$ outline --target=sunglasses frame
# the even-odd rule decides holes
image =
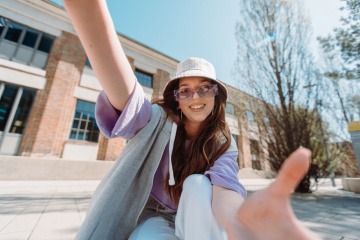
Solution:
[[[197,89],[195,90],[190,88],[188,88],[192,90],[192,94],[190,98],[180,99],[179,94],[180,89],[173,91],[174,97],[175,100],[177,101],[182,100],[180,101],[185,101],[193,99],[194,94],[197,93],[198,93],[199,97],[202,98],[208,98],[212,97],[217,96],[219,91],[218,90],[218,86],[215,82],[215,84],[210,84],[211,87],[209,91],[213,89],[215,95],[207,97],[202,96],[199,94],[199,90],[205,86],[200,87]]]

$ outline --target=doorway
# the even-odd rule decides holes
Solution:
[[[31,110],[32,105],[36,94],[36,90],[20,86],[12,85],[1,82],[0,85],[0,154],[5,155],[17,155],[18,150],[22,137],[23,132],[25,128],[27,119]]]

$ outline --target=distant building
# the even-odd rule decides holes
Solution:
[[[351,136],[352,144],[356,159],[357,159],[357,162],[359,171],[360,173],[360,121],[356,121],[348,123],[348,130]]]
[[[116,160],[126,143],[123,139],[107,139],[100,132],[94,117],[94,108],[97,96],[102,89],[94,74],[90,64],[66,13],[62,7],[45,0],[13,0],[0,2],[0,155],[7,155],[70,159],[77,160]],[[252,97],[245,94],[238,89],[229,86],[229,95],[226,119],[230,127],[232,134],[238,143],[240,153],[239,164],[241,168],[252,168],[260,170],[268,169],[259,139],[259,133],[254,115],[247,106],[246,100]],[[160,96],[165,85],[170,76],[175,70],[178,61],[168,56],[123,35],[119,34],[119,39],[138,79],[149,99]]]

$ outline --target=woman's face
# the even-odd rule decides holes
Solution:
[[[181,109],[185,123],[186,124],[196,125],[200,125],[212,112],[214,108],[215,101],[215,97],[201,98],[196,91],[193,95],[192,99],[183,100],[179,99],[179,109]],[[188,77],[179,79],[179,91],[186,89],[197,90],[201,87],[207,86],[211,85],[210,80],[202,77]]]

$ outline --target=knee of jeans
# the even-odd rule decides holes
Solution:
[[[193,192],[196,194],[203,192],[211,193],[212,187],[211,183],[209,179],[209,178],[204,175],[200,174],[194,174],[189,176],[185,179],[185,180],[183,184],[183,192]]]

